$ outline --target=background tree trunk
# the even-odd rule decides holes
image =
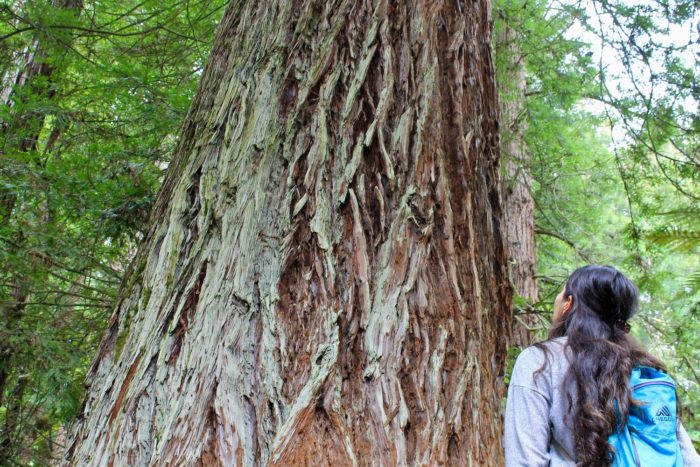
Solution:
[[[400,464],[497,465],[501,462],[499,409],[511,304],[498,181],[497,107],[491,57],[490,2],[358,2],[353,0],[276,2],[239,0],[229,5],[153,214],[153,226],[128,275],[108,331],[90,372],[84,411],[72,433],[65,461],[73,465],[333,465]]]
[[[501,152],[504,164],[503,183],[504,211],[507,220],[506,227],[511,279],[515,293],[531,302],[537,302],[538,296],[536,277],[536,260],[534,211],[535,205],[532,193],[532,177],[530,171],[530,156],[524,136],[527,126],[527,120],[525,96],[526,86],[524,60],[518,44],[517,32],[504,23],[496,36],[496,48],[501,64],[498,86],[501,121]],[[536,316],[520,314],[512,322],[511,345],[526,346],[530,344],[534,336],[529,330],[538,325]]]

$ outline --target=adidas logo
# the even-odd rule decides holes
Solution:
[[[668,407],[669,406],[663,405],[656,413],[655,419],[658,421],[673,421],[673,416],[671,412]]]

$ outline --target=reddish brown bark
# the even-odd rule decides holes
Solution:
[[[323,465],[399,464],[497,465],[501,462],[500,384],[510,323],[510,295],[498,179],[497,107],[491,59],[490,2],[299,1],[293,2],[233,1],[222,21],[215,45],[154,212],[153,227],[136,260],[88,380],[90,386],[83,415],[75,428],[66,459],[68,464]]]

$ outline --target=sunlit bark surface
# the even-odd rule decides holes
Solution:
[[[292,2],[232,1],[221,23],[211,57],[181,135],[181,141],[153,213],[153,226],[125,282],[111,325],[88,377],[87,401],[67,447],[66,463],[76,465],[498,465],[501,461],[500,382],[509,330],[510,291],[498,180],[497,107],[491,57],[490,2],[297,1]]]

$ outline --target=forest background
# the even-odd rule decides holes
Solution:
[[[2,0],[0,4],[0,360],[0,458],[11,465],[45,465],[60,450],[64,428],[77,415],[83,392],[83,381],[105,329],[124,274],[148,226],[148,216],[211,47],[226,1],[126,0]],[[592,1],[497,0],[493,6],[494,50],[501,104],[508,109],[501,122],[503,181],[505,195],[520,183],[533,198],[536,246],[536,293],[516,295],[514,316],[532,330],[528,339],[543,338],[548,324],[552,301],[571,269],[587,263],[613,264],[631,276],[641,289],[641,312],[633,321],[633,333],[647,349],[662,357],[678,382],[685,424],[696,445],[700,440],[700,198],[700,171],[697,66],[700,34],[696,1]],[[522,346],[512,345],[510,355],[514,357]]]

